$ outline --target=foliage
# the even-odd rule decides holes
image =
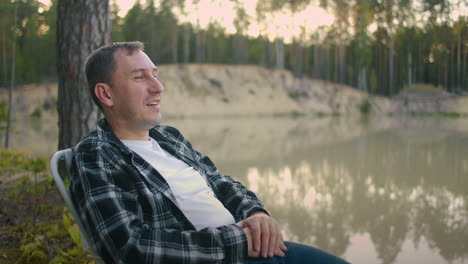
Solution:
[[[12,173],[20,173],[24,175],[17,183],[0,188],[0,204],[2,204],[0,218],[0,262],[16,264],[29,263],[89,263],[93,262],[88,256],[89,252],[83,250],[78,228],[69,212],[64,206],[62,199],[50,176],[39,182],[39,177],[43,178],[49,161],[44,157],[31,158],[17,151],[0,149],[0,176]]]
[[[8,119],[8,105],[6,101],[0,101],[0,131],[6,128],[5,122],[6,123]]]
[[[36,107],[32,113],[31,112],[31,117],[36,119],[40,119],[42,115],[42,111],[38,106],[37,109]]]
[[[33,159],[35,158],[29,158],[19,151],[12,149],[6,149],[0,146],[0,175],[6,173],[12,173],[27,172],[29,168],[42,168],[47,165],[47,161],[43,158]],[[40,164],[42,165],[35,165]]]
[[[15,78],[17,84],[35,83],[49,80],[55,77],[55,42],[55,25],[56,19],[55,4],[56,0],[52,1],[53,5],[49,8],[44,4],[37,0],[21,1],[0,0],[0,27],[4,34],[0,35],[2,48],[3,52],[0,55],[0,76],[5,76],[0,82],[0,87],[7,87],[9,83],[6,77],[10,77],[11,65],[11,51],[13,35],[13,28],[15,28],[16,36],[16,52],[15,57],[16,61]],[[17,10],[17,24],[13,25],[13,18],[15,3]]]
[[[361,114],[366,115],[370,114],[371,110],[372,110],[372,106],[368,97],[366,97],[361,103],[359,107]]]

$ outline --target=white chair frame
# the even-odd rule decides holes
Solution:
[[[55,153],[52,158],[50,162],[50,167],[52,175],[57,186],[67,206],[71,212],[80,231],[80,234],[82,239],[83,247],[86,251],[89,247],[93,253],[89,256],[94,259],[96,264],[104,264],[104,262],[100,256],[97,253],[95,246],[90,239],[90,237],[86,233],[83,224],[80,219],[77,212],[72,200],[69,190],[64,181],[70,174],[70,170],[72,162],[73,156],[73,150],[70,148],[62,150]],[[62,159],[65,163],[66,175],[61,175],[59,171],[59,164]]]

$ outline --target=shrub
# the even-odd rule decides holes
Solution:
[[[369,98],[365,98],[361,103],[359,107],[360,112],[364,115],[368,115],[371,112],[372,106],[369,100]]]

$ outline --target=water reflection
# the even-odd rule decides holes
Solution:
[[[166,120],[165,122],[180,129],[196,148],[213,159],[221,171],[232,175],[255,191],[275,218],[281,223],[287,239],[311,244],[344,257],[354,263],[468,263],[468,119],[413,119],[391,118],[366,121],[340,118],[320,119],[256,118],[232,119],[221,118],[206,120]],[[15,145],[30,149],[36,153],[50,155],[56,150],[56,120],[37,124],[25,121],[18,130]]]
[[[58,141],[58,136],[57,117],[56,113],[51,115],[46,115],[39,119],[24,117],[15,118],[12,124],[12,128],[10,136],[9,146],[23,151],[30,154],[35,155],[51,156],[57,149]],[[3,131],[0,131],[0,140],[2,147],[7,133],[3,129]]]
[[[274,120],[257,120],[255,124],[243,119],[223,130],[216,130],[202,122],[192,123],[186,126],[207,127],[205,131],[188,135],[190,139],[213,157],[221,169],[237,176],[258,194],[272,214],[282,223],[287,239],[309,243],[344,257],[356,263],[468,263],[468,169],[468,137],[465,129],[460,130],[460,120],[389,120],[380,124],[344,123],[336,120],[319,120],[324,124],[304,123],[310,121]],[[363,253],[370,255],[361,262]]]

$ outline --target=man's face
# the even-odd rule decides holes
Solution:
[[[160,106],[162,93],[165,89],[157,77],[157,69],[148,56],[141,50],[135,51],[132,55],[128,55],[125,51],[119,50],[114,53],[116,64],[116,68],[112,75],[111,88],[112,98],[113,104],[112,109],[114,121],[117,121],[119,126],[123,126],[130,130],[150,129],[159,123],[161,119]]]

